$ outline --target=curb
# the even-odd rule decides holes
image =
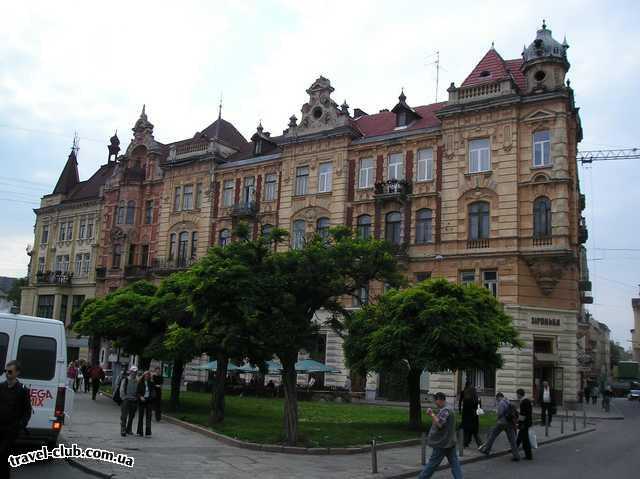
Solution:
[[[86,473],[100,478],[107,479],[111,479],[114,475],[101,472],[91,468],[71,458],[65,458],[66,462],[72,467],[80,470]]]
[[[575,437],[596,431],[596,427],[591,427],[583,430],[565,434],[554,438],[538,441],[539,447]],[[485,456],[484,455],[466,459],[458,457],[461,465],[473,463],[498,457],[507,455],[511,453],[510,449],[507,449]],[[414,478],[423,470],[424,466],[420,468],[394,475],[386,476],[379,476],[385,479],[403,479]],[[450,468],[449,464],[440,466],[435,470],[438,471],[445,470]]]

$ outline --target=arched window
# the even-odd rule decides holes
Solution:
[[[470,240],[489,239],[489,203],[481,201],[480,202],[476,202],[469,205],[469,226],[468,239]]]
[[[391,212],[386,215],[385,232],[385,240],[395,245],[399,245],[401,242],[401,216],[400,212]]]
[[[197,256],[198,236],[198,232],[194,231],[191,235],[191,256],[190,254],[191,259],[195,259]]]
[[[424,244],[429,243],[433,241],[432,236],[432,209],[419,209],[416,214],[416,244]]]
[[[371,238],[371,226],[372,222],[371,219],[371,215],[364,214],[357,217],[357,236],[359,239],[366,240]]]
[[[300,219],[293,222],[293,243],[292,245],[293,249],[302,249],[304,245],[305,241],[305,221]]]
[[[169,260],[171,260],[175,257],[176,251],[176,235],[177,234],[173,233],[170,235],[169,256]]]
[[[178,247],[177,266],[185,266],[187,259],[187,251],[189,239],[189,232],[182,232],[179,234]]]
[[[125,205],[124,201],[120,201],[117,207],[116,208],[116,224],[123,224],[125,220]]]
[[[539,197],[534,201],[533,210],[533,232],[534,238],[549,238],[551,235],[551,201],[546,197]]]
[[[324,217],[317,219],[316,230],[317,234],[323,239],[328,239],[329,235],[330,222],[329,218]]]
[[[262,227],[261,232],[263,236],[267,236],[270,234],[273,229],[273,225],[269,224],[264,224]]]
[[[126,224],[133,224],[134,222],[135,206],[135,202],[130,200],[127,204],[126,213]]]
[[[219,236],[219,245],[223,247],[230,243],[231,235],[230,236],[230,231],[228,229],[224,229],[220,231]]]

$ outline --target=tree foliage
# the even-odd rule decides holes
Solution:
[[[296,377],[295,364],[300,350],[309,348],[317,339],[320,326],[316,314],[318,310],[324,309],[333,315],[333,325],[339,327],[338,317],[350,314],[341,305],[345,295],[351,295],[371,281],[376,280],[399,284],[401,280],[396,261],[388,243],[379,241],[363,241],[354,238],[350,231],[344,228],[332,229],[328,239],[317,236],[305,244],[303,248],[272,254],[265,257],[264,266],[255,279],[255,297],[260,333],[265,349],[277,355],[283,367],[282,379],[285,392],[285,430],[288,443],[294,445],[297,441],[298,412],[296,394]]]
[[[408,378],[410,393],[410,426],[416,428],[421,427],[419,387],[419,378],[423,371],[462,370],[476,368],[498,368],[502,366],[502,358],[498,348],[503,346],[520,347],[517,331],[502,306],[486,289],[475,286],[464,286],[453,284],[441,278],[416,284],[404,290],[392,290],[380,297],[376,304],[367,305],[354,315],[347,318],[346,327],[349,333],[344,344],[347,363],[350,368],[363,373],[391,368],[400,363],[404,363],[409,367]]]
[[[24,277],[15,280],[12,285],[7,294],[7,300],[14,305],[17,310],[20,310],[21,304],[21,296],[22,294],[21,289],[28,285],[28,278]]]

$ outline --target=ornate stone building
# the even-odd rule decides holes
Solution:
[[[70,329],[72,314],[86,299],[95,297],[96,291],[96,260],[102,223],[103,187],[116,166],[112,163],[103,164],[88,180],[79,181],[77,157],[75,147],[71,152],[53,192],[42,198],[40,207],[34,210],[36,215],[34,247],[31,252],[28,286],[22,289],[21,314],[60,319]],[[88,339],[69,334],[67,338],[68,355],[70,359],[88,359]]]
[[[241,220],[250,223],[254,236],[275,225],[290,231],[290,243],[279,248],[299,247],[310,234],[325,234],[329,227],[346,223],[363,237],[382,238],[392,242],[409,278],[417,281],[436,276],[462,283],[475,283],[487,287],[506,307],[526,344],[522,350],[504,350],[505,365],[500,371],[433,372],[424,376],[423,388],[456,394],[467,377],[486,395],[500,390],[512,397],[519,386],[534,395],[542,380],[550,381],[558,402],[575,402],[578,383],[576,333],[584,304],[591,301],[583,246],[587,236],[576,161],[577,144],[582,137],[579,115],[566,74],[568,70],[567,42],[558,43],[543,23],[532,43],[515,60],[504,60],[492,46],[460,86],[450,85],[448,101],[414,107],[403,91],[390,107],[372,115],[332,100],[333,86],[321,76],[308,89],[309,100],[302,106],[300,120],[293,115],[282,135],[272,137],[260,124],[249,141],[221,117],[192,138],[169,144],[157,143],[143,108],[127,152],[111,165],[112,174],[105,185],[101,220],[103,227],[97,264],[97,294],[102,295],[134,278],[147,277],[157,281],[167,272],[185,268],[211,245],[231,242],[233,226]],[[343,371],[325,378],[327,385],[343,385],[346,377],[341,339],[325,328],[317,347],[307,354]],[[370,396],[387,397],[389,377],[371,375],[362,386]],[[384,285],[372,284],[350,300],[354,308],[383,291]]]

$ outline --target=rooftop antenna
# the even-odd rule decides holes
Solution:
[[[427,64],[427,66],[434,65],[435,65],[436,71],[436,79],[435,98],[435,102],[438,102],[439,79],[439,72],[441,68],[446,71],[446,69],[442,68],[440,64],[439,54],[439,50],[438,50],[433,54],[428,56],[427,59],[431,58],[435,56],[435,61],[432,62]]]

